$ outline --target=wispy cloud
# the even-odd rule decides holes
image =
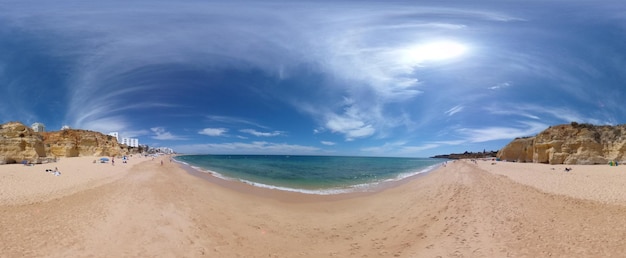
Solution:
[[[462,111],[464,108],[464,106],[460,105],[458,105],[453,107],[444,113],[447,114],[445,115],[451,116],[457,113]]]
[[[268,127],[255,122],[251,121],[250,120],[237,117],[226,116],[210,115],[206,117],[210,122],[219,123],[230,125],[249,125],[260,128],[264,129],[268,129]]]
[[[495,140],[512,139],[517,137],[532,136],[548,128],[548,125],[542,123],[534,122],[522,122],[519,127],[500,127],[496,126],[492,127],[474,128],[462,128],[457,130],[457,133],[463,137],[466,141],[474,143],[493,141]]]
[[[228,129],[224,128],[205,128],[198,132],[198,133],[203,135],[212,136],[224,136]]]
[[[180,145],[174,147],[178,152],[190,154],[194,153],[213,154],[277,154],[281,155],[285,154],[292,155],[300,155],[319,154],[320,148],[309,146],[259,141],[257,142],[247,143],[237,142],[214,144],[202,144]]]
[[[579,111],[569,107],[558,107],[543,105],[536,105],[528,103],[513,105],[508,104],[496,107],[496,106],[485,108],[489,113],[499,115],[516,116],[520,116],[538,120],[542,118],[545,120],[555,121],[552,123],[568,123],[573,122],[597,124],[610,124],[610,120],[603,120],[596,117],[592,117],[581,114]]]
[[[150,129],[154,135],[154,136],[151,137],[156,140],[183,140],[187,139],[184,137],[174,135],[166,130],[164,127],[152,127],[154,128],[150,128]]]
[[[250,134],[259,137],[272,137],[279,136],[284,134],[284,132],[280,131],[264,132],[260,132],[256,130],[252,129],[243,129],[239,132]]]
[[[499,83],[490,87],[487,88],[491,90],[496,90],[510,87],[512,84],[509,82],[501,82],[503,83]]]
[[[332,146],[336,144],[335,142],[327,141],[321,141],[321,144],[329,146]]]
[[[370,136],[374,134],[376,130],[371,124],[367,124],[359,119],[353,117],[331,116],[326,123],[326,127],[330,129],[333,132],[338,132],[346,135],[346,140],[351,141],[357,138],[361,138]]]

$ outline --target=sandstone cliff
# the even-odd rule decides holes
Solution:
[[[5,124],[0,124],[0,164],[15,163],[21,162],[23,160],[27,160],[33,162],[41,162],[40,158],[46,158],[46,153],[43,142],[43,137],[35,132],[29,127],[17,122],[10,122]]]
[[[59,157],[97,156],[117,156],[127,154],[127,150],[123,149],[114,137],[97,132],[84,130],[68,129],[60,131],[42,133],[48,156]]]
[[[606,164],[610,161],[616,161],[621,162],[626,161],[626,125],[610,126],[597,126],[586,124],[581,124],[574,123],[570,124],[553,126],[533,137],[521,138],[515,139],[498,152],[497,157],[502,160],[511,161],[556,164]]]
[[[0,124],[0,164],[18,163],[25,160],[31,163],[44,163],[60,157],[95,156],[119,156],[129,154],[129,147],[119,144],[114,137],[97,132],[82,130],[69,129],[55,132],[38,133],[33,131],[31,128],[18,122],[10,122],[5,124]]]

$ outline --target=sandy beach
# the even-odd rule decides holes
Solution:
[[[452,162],[426,175],[417,177],[377,193],[336,196],[321,196],[282,192],[193,175],[165,157],[160,159],[134,158],[127,164],[93,164],[94,158],[68,158],[52,164],[32,166],[12,165],[0,166],[0,224],[1,230],[0,257],[337,257],[593,257],[622,256],[626,251],[626,192],[621,189],[626,183],[626,167],[592,166],[571,166],[573,171],[563,172],[564,166],[477,161],[462,161]],[[43,171],[47,168],[58,167],[63,175],[57,177]]]

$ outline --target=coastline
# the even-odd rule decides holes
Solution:
[[[399,180],[380,182],[365,188],[361,188],[353,191],[328,194],[322,194],[308,193],[263,187],[256,186],[249,183],[233,179],[231,180],[220,177],[214,175],[212,171],[201,170],[183,162],[177,161],[180,167],[189,174],[212,183],[219,186],[245,194],[268,198],[279,201],[286,202],[319,202],[343,200],[373,195],[402,185],[426,175],[437,169],[435,168],[403,178]]]
[[[330,196],[345,196],[379,192],[399,185],[418,176],[426,174],[444,165],[446,160],[440,159],[438,163],[434,163],[426,167],[417,168],[411,172],[400,173],[391,178],[386,178],[368,182],[353,182],[352,184],[339,187],[327,186],[325,187],[320,185],[318,189],[310,188],[298,188],[294,186],[285,185],[277,182],[273,183],[264,183],[243,179],[236,178],[205,168],[190,164],[186,161],[174,158],[173,160],[178,163],[189,173],[205,179],[214,181],[216,183],[236,189],[241,187],[237,184],[242,184],[255,187],[256,188],[269,189],[285,193],[296,193],[309,195]]]
[[[619,171],[606,167],[589,168],[574,166],[572,173],[546,171],[524,164],[458,161],[379,192],[338,198],[294,193],[258,188],[240,183],[238,189],[223,185],[224,180],[205,180],[189,173],[179,163],[167,162],[167,156],[155,159],[138,159],[126,170],[99,172],[88,168],[100,165],[82,162],[78,159],[64,159],[86,175],[72,174],[64,167],[62,176],[45,175],[46,181],[32,181],[29,191],[58,179],[78,182],[64,191],[53,191],[46,198],[32,197],[20,203],[8,203],[5,197],[0,204],[0,237],[0,257],[59,257],[78,256],[111,257],[145,256],[190,257],[438,257],[574,256],[579,257],[618,256],[626,252],[626,247],[621,243],[626,231],[626,202],[605,203],[600,196],[590,196],[586,199],[575,198],[563,186],[602,178],[587,173],[611,173]],[[554,177],[563,183],[550,188],[564,188],[559,195],[533,185],[531,178]],[[40,178],[39,171],[9,171],[6,166],[0,166],[0,175],[5,176],[17,173],[29,173]],[[614,173],[613,184],[618,185],[626,178],[626,173]],[[17,190],[13,185],[4,185],[6,193]],[[571,187],[579,191],[595,189]]]

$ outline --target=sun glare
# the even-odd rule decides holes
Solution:
[[[431,42],[419,45],[411,49],[410,52],[411,60],[419,62],[430,61],[434,61],[445,60],[455,58],[463,55],[467,51],[467,47],[462,44],[456,42],[448,41],[437,41],[435,42]]]

